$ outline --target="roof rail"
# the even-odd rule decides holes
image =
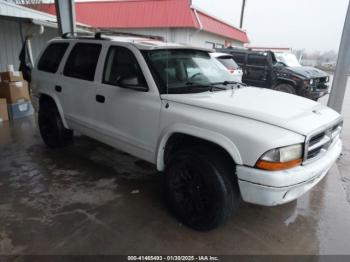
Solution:
[[[162,41],[164,41],[164,38],[160,36],[150,35],[145,35],[133,33],[126,32],[122,32],[111,30],[98,30],[95,34],[95,38],[101,37],[102,35],[117,36],[128,36],[144,38],[152,39]]]
[[[68,32],[61,35],[63,36],[60,36],[64,39],[85,39],[96,40],[94,39],[103,40],[110,40],[107,38],[102,37],[100,33],[99,32],[94,34],[93,32],[89,33],[84,33],[72,32]]]
[[[86,39],[95,40],[93,39],[102,40],[110,40],[109,38],[104,36],[127,36],[144,38],[157,40],[162,41],[164,41],[164,38],[160,36],[149,35],[135,34],[136,33],[121,32],[110,30],[98,30],[97,32],[93,33],[94,32],[88,33],[69,32],[62,34],[61,38],[66,39]]]

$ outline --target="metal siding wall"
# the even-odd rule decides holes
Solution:
[[[42,50],[46,45],[49,40],[58,36],[58,30],[54,28],[51,28],[45,27],[44,34],[35,37],[31,40],[32,45],[32,49],[34,62],[35,63],[38,57]]]
[[[12,64],[14,65],[15,69],[19,69],[19,61],[18,57],[23,43],[21,38],[20,31],[20,22],[10,21],[0,19],[0,71],[7,71],[7,65]],[[51,28],[46,27],[43,35],[36,36],[31,39],[32,43],[33,58],[35,63],[37,57],[40,53],[43,48],[49,40],[57,36],[57,29]],[[35,25],[27,25],[27,29],[28,27],[39,28]]]
[[[19,65],[18,57],[21,46],[21,39],[19,27],[19,23],[15,22],[2,20],[0,18],[0,71],[5,71],[8,64],[13,64],[17,69]]]
[[[232,42],[232,45],[235,46],[242,47],[244,43],[234,41],[230,39],[223,37],[210,33],[201,31],[196,34],[194,34],[196,30],[183,28],[183,29],[178,28],[176,29],[172,29],[116,29],[116,31],[133,33],[147,35],[159,36],[164,37],[164,39],[170,42],[174,42],[184,44],[188,44],[199,47],[207,47],[205,43],[208,41],[220,44],[224,44],[226,40]]]
[[[223,37],[210,33],[201,31],[194,35],[192,34],[196,31],[195,30],[191,30],[190,33],[192,36],[190,42],[191,40],[191,45],[192,45],[200,47],[209,47],[204,44],[208,41],[209,42],[211,42],[219,44],[224,44],[226,39],[228,42],[232,42],[232,46],[242,47],[243,45],[243,43],[239,42]]]

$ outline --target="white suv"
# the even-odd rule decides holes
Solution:
[[[49,42],[32,74],[33,103],[38,111],[38,124],[44,142],[51,148],[64,146],[71,142],[74,130],[154,164],[164,175],[167,200],[172,211],[183,223],[198,230],[206,230],[214,228],[230,217],[231,213],[237,209],[241,200],[260,205],[271,206],[290,202],[308,191],[323,178],[341,153],[342,144],[339,138],[342,126],[342,118],[337,112],[316,102],[293,95],[261,88],[245,87],[233,81],[232,76],[208,54],[212,51],[137,37],[95,35],[95,37],[70,37],[56,38]]]

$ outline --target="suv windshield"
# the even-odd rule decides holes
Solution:
[[[155,74],[161,89],[161,93],[185,93],[204,92],[210,90],[221,83],[228,82],[234,82],[235,78],[229,74],[225,67],[220,62],[213,58],[211,58],[208,52],[195,50],[171,49],[164,50],[154,50],[145,52],[146,59],[149,64],[151,69]],[[221,86],[218,90],[229,88],[231,88],[224,84],[225,88]]]
[[[295,55],[290,53],[275,53],[275,56],[278,62],[282,62],[283,63],[289,67],[299,67],[301,66]]]

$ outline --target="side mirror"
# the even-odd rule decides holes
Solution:
[[[139,91],[144,91],[144,92],[148,90],[148,89],[145,85],[140,83],[137,77],[125,77],[120,79],[118,85],[122,88],[131,89]]]

